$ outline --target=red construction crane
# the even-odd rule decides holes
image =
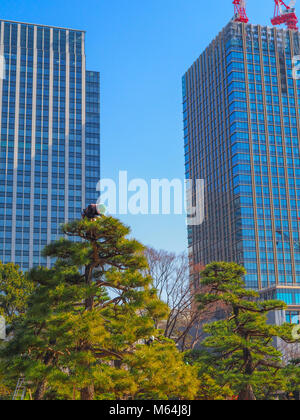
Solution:
[[[274,0],[275,2],[275,6],[274,17],[271,21],[273,25],[277,25],[286,24],[288,29],[294,30],[298,30],[298,19],[295,12],[295,8],[296,0],[291,0],[290,4],[288,5],[282,0]]]
[[[246,13],[246,0],[234,0],[233,2],[234,6],[235,20],[235,22],[239,22],[248,23],[249,21],[249,20]]]

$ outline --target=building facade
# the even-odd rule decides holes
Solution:
[[[100,110],[99,73],[86,71],[85,40],[85,32],[74,30],[7,21],[0,21],[0,55],[4,69],[0,82],[0,120],[1,134],[0,157],[0,260],[5,263],[12,262],[17,263],[24,270],[39,265],[50,266],[50,261],[41,257],[41,252],[45,245],[60,236],[60,224],[80,217],[82,209],[89,203],[96,200],[96,185],[100,177]]]
[[[287,321],[300,313],[300,162],[300,81],[293,77],[293,59],[300,54],[300,34],[294,31],[230,22],[213,41],[183,77],[184,139],[186,170],[186,178],[195,181],[199,179],[205,179],[205,220],[200,226],[190,226],[188,234],[191,265],[198,266],[214,261],[233,261],[243,265],[247,271],[246,281],[247,287],[265,292],[284,300],[289,306],[286,316]]]

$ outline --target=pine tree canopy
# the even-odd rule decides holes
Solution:
[[[194,369],[183,363],[183,357],[172,343],[161,336],[155,325],[168,314],[168,307],[158,299],[156,292],[151,286],[152,278],[144,274],[147,266],[142,245],[133,239],[128,239],[130,230],[119,221],[111,217],[102,216],[92,221],[85,219],[66,224],[63,228],[65,238],[51,244],[45,248],[43,255],[56,260],[53,269],[38,268],[31,271],[30,278],[37,286],[29,301],[29,308],[25,318],[16,330],[14,338],[6,347],[2,354],[7,371],[15,380],[18,372],[22,372],[35,391],[35,399],[43,399],[54,393],[58,399],[76,397],[85,400],[109,398],[148,397],[159,394],[163,399],[169,396],[186,397],[196,392]],[[158,370],[160,366],[157,389],[147,383]],[[153,336],[159,350],[157,354],[145,343]],[[170,378],[176,374],[181,376],[182,384]]]
[[[230,384],[239,394],[240,399],[256,399],[253,390],[259,392],[262,387],[285,389],[285,379],[280,372],[283,367],[281,353],[274,348],[274,338],[279,338],[289,343],[294,342],[292,335],[292,326],[288,324],[280,326],[275,326],[268,323],[268,314],[273,311],[286,309],[285,303],[276,300],[262,301],[258,293],[247,289],[243,278],[246,273],[245,269],[233,263],[210,263],[201,274],[201,285],[203,292],[199,294],[198,299],[202,310],[210,305],[215,305],[216,311],[219,307],[223,313],[223,319],[204,326],[204,330],[208,335],[202,345],[210,350],[204,357],[203,361],[217,370],[220,383]]]
[[[9,326],[24,314],[27,308],[27,301],[33,290],[33,283],[28,278],[28,276],[23,274],[20,270],[18,266],[12,263],[4,264],[0,263],[0,314],[5,318],[7,326]]]

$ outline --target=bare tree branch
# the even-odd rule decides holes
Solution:
[[[164,325],[160,326],[167,338],[173,339],[181,350],[193,349],[204,335],[201,326],[205,320],[209,319],[213,313],[206,308],[204,319],[204,313],[198,310],[198,306],[195,299],[196,293],[190,282],[189,263],[186,253],[177,255],[162,250],[158,251],[150,247],[145,251],[149,266],[148,273],[153,279],[153,285],[157,290],[159,298],[166,302],[171,310],[168,318]]]

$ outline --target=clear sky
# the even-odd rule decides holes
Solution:
[[[119,170],[127,170],[129,178],[143,178],[147,180],[154,178],[184,178],[181,77],[209,43],[233,16],[232,0],[217,0],[211,1],[195,0],[103,0],[1,0],[0,8],[1,18],[28,22],[87,30],[87,65],[89,70],[101,71],[102,177],[116,178]],[[122,219],[132,227],[134,235],[145,244],[173,251],[180,252],[186,249],[186,228],[184,216],[129,216]],[[273,0],[248,0],[248,14],[252,23],[270,24],[270,18],[273,14]]]

